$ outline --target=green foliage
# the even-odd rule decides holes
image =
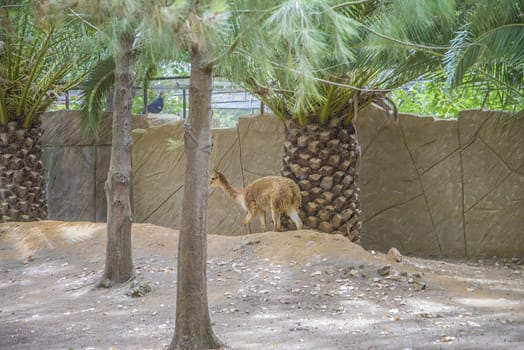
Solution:
[[[225,110],[213,109],[213,120],[216,120],[216,122],[220,128],[229,128],[234,127],[237,125],[239,117],[246,115],[246,110],[238,109],[229,109]]]
[[[130,289],[126,294],[132,297],[144,297],[144,296],[152,291],[152,289],[149,283],[145,282],[140,282],[136,280],[131,283],[130,288]]]
[[[96,137],[99,114],[103,109],[106,100],[107,94],[111,92],[111,88],[114,86],[115,78],[114,74],[115,66],[115,62],[112,56],[99,60],[89,71],[86,79],[80,87],[81,91],[81,96],[82,102],[80,107],[82,112],[81,122],[83,131]]]
[[[134,45],[134,60],[138,81],[146,81],[155,71],[155,66],[170,60],[174,57],[172,48],[174,42],[168,37],[169,30],[158,26],[163,15],[160,11],[166,7],[166,0],[146,0],[110,1],[102,2],[98,1],[48,0],[42,0],[37,4],[44,17],[50,18],[53,22],[61,24],[64,28],[69,26],[65,22],[67,18],[71,17],[80,21],[90,28],[93,34],[89,38],[90,47],[83,47],[84,52],[91,54],[89,76],[86,82],[81,86],[82,94],[82,123],[84,131],[96,135],[99,115],[105,105],[107,96],[110,92],[115,80],[114,73],[114,58],[119,46],[118,37],[125,33],[132,35],[136,38]],[[168,65],[172,69],[176,68],[177,64]],[[73,41],[63,43],[75,45]]]
[[[498,93],[498,91],[494,91],[490,94],[480,94],[476,91],[465,89],[458,89],[451,91],[446,91],[443,82],[431,81],[420,81],[413,84],[408,88],[399,89],[392,92],[391,97],[396,103],[400,112],[432,116],[445,119],[456,118],[461,110],[476,109],[502,110],[510,108],[511,111],[518,111],[523,105],[523,101],[515,101],[511,106],[507,105]]]
[[[471,90],[483,95],[488,94],[496,90],[504,105],[511,105],[515,100],[520,100],[521,106],[524,99],[524,24],[522,16],[524,12],[524,0],[479,0],[465,5],[460,27],[451,43],[451,47],[446,53],[444,60],[447,77],[447,86],[453,89],[458,88]]]
[[[445,42],[445,38],[452,33],[454,10],[454,0],[394,1],[365,1],[345,2],[325,0],[272,2],[266,9],[251,16],[235,17],[234,27],[240,37],[248,36],[242,31],[250,27],[262,25],[265,30],[261,33],[249,34],[249,39],[241,41],[238,48],[220,68],[222,72],[255,94],[283,120],[290,118],[296,119],[303,125],[308,123],[311,117],[317,118],[325,124],[332,117],[345,117],[346,123],[350,122],[355,112],[372,102],[377,102],[387,106],[387,92],[441,67],[440,59],[445,49],[441,47],[432,47],[428,43]]]
[[[165,11],[169,8],[182,10],[186,6],[180,2],[173,3],[169,6],[162,0],[147,1],[143,0],[137,0],[122,2],[110,2],[103,4],[89,2],[79,3],[72,3],[66,0],[60,0],[63,6],[62,11],[83,11],[86,19],[96,24],[96,31],[99,45],[98,50],[103,53],[102,57],[95,61],[90,71],[88,80],[82,87],[82,94],[84,101],[82,108],[82,122],[84,130],[96,135],[96,130],[100,113],[105,105],[107,97],[114,83],[114,63],[115,31],[127,30],[135,35],[136,39],[134,46],[134,65],[136,77],[135,84],[146,84],[149,103],[158,97],[158,91],[162,91],[163,82],[149,81],[153,76],[162,75],[177,75],[187,73],[187,66],[172,60],[176,58],[187,59],[185,53],[181,53],[174,50],[176,43],[171,36],[171,31],[167,24],[178,21],[183,12],[173,15]],[[179,114],[182,109],[182,103],[180,98],[166,95],[164,99],[164,106],[163,113]],[[132,108],[132,113],[139,114],[144,112],[144,101],[143,92],[136,90]],[[116,18],[111,15],[116,12],[125,14]],[[103,49],[105,47],[114,48],[111,50]],[[149,88],[155,88],[155,92]]]
[[[354,58],[349,40],[357,37],[357,30],[353,19],[332,7],[331,1],[286,1],[282,2],[270,1],[257,12],[247,12],[250,2],[240,2],[233,12],[246,13],[248,15],[233,17],[233,28],[241,39],[236,50],[218,65],[220,72],[256,94],[278,115],[283,119],[291,116],[299,119],[303,123],[307,122],[306,116],[319,109],[326,101],[326,87],[317,79],[324,78],[328,74],[343,70]],[[249,29],[261,27],[262,31],[254,31]]]
[[[88,35],[83,26],[75,21],[68,22],[67,26],[63,28],[57,28],[42,18],[37,22],[30,7],[30,2],[22,0],[3,1],[4,6],[0,8],[0,125],[4,125],[10,121],[16,121],[20,127],[29,128],[47,108],[56,100],[57,96],[80,83],[84,77],[84,72],[82,68],[89,57],[80,50],[81,45],[78,36]]]

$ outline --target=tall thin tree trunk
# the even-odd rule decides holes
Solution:
[[[115,79],[111,157],[108,175],[105,187],[107,202],[107,240],[105,270],[100,284],[106,287],[127,281],[134,275],[134,271],[132,259],[131,231],[132,219],[131,191],[132,181],[131,159],[132,153],[131,114],[134,91],[133,52],[134,34],[124,33],[120,35],[116,56]]]
[[[192,50],[190,85],[190,112],[185,124],[185,132],[184,136],[186,161],[184,193],[178,253],[176,322],[175,327],[175,334],[169,349],[173,350],[200,349],[216,349],[221,347],[221,343],[215,335],[212,328],[208,309],[206,264],[207,252],[207,216],[209,185],[209,174],[211,147],[211,118],[212,66],[207,59],[206,51],[202,52],[195,46]]]

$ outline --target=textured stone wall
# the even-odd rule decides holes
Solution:
[[[44,164],[48,171],[47,195],[48,199],[48,215],[49,219],[73,221],[85,220],[90,221],[106,221],[106,202],[104,186],[109,166],[111,147],[111,133],[112,119],[110,113],[103,113],[100,118],[98,138],[84,135],[80,126],[80,117],[78,112],[60,111],[43,114],[42,118],[44,158]],[[133,122],[135,127],[147,127],[148,121],[142,117],[136,117]]]
[[[148,222],[174,228],[179,227],[183,194],[183,183],[185,167],[185,156],[183,146],[173,151],[168,148],[168,139],[183,140],[183,123],[179,122],[150,128],[145,133],[141,131],[135,132],[135,141],[133,153],[133,168],[135,199],[135,216],[137,222]],[[238,128],[220,129],[213,130],[212,137],[213,144],[211,166],[222,171],[233,186],[240,188],[260,177],[279,173],[283,140],[283,127],[275,116],[265,115],[256,118],[248,117],[240,118]],[[229,200],[220,189],[212,189],[209,200],[208,221],[209,232],[213,234],[226,234],[237,235],[245,233],[242,223],[245,214],[237,204]],[[254,230],[258,230],[258,221],[254,219],[252,226]]]
[[[523,257],[524,251],[524,117],[508,119],[498,113],[474,111],[461,112],[459,120],[444,121],[402,114],[397,125],[382,111],[374,108],[369,108],[359,114],[357,122],[362,151],[361,172],[361,202],[364,218],[362,242],[365,248],[384,251],[394,246],[405,254],[445,257],[490,256]],[[45,135],[45,162],[50,170],[48,191],[50,219],[105,221],[105,197],[103,186],[109,163],[110,145],[110,118],[106,117],[99,140],[85,139],[80,135],[77,119],[66,113],[48,113],[44,119]],[[133,172],[136,222],[148,222],[170,227],[178,227],[182,205],[184,162],[183,146],[171,151],[167,145],[170,138],[183,140],[182,122],[153,126],[142,118],[135,118]],[[274,116],[242,117],[237,128],[213,130],[212,166],[221,170],[235,187],[242,187],[259,177],[280,173],[284,127]],[[213,189],[209,201],[209,233],[238,235],[244,233],[242,222],[245,213],[218,189]],[[259,231],[258,222],[253,219],[252,230]]]
[[[397,247],[402,253],[446,257],[481,256],[524,257],[524,117],[508,119],[504,114],[494,112],[466,111],[460,113],[458,120],[438,120],[402,114],[398,124],[389,121],[383,111],[369,108],[358,119],[359,138],[362,146],[361,179],[362,208],[364,216],[362,243],[368,249],[386,250],[390,247]]]

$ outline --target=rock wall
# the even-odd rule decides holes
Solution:
[[[524,257],[524,117],[509,119],[497,112],[463,111],[458,120],[438,120],[402,114],[398,125],[391,121],[384,112],[375,108],[369,108],[359,114],[357,124],[363,157],[361,163],[361,202],[364,218],[362,241],[363,247],[384,251],[394,246],[404,254],[442,257],[491,256]],[[45,162],[50,172],[48,190],[50,219],[104,221],[106,207],[103,186],[109,163],[110,147],[110,117],[101,118],[104,126],[98,140],[81,138],[77,118],[68,113],[48,113],[44,119],[45,135]],[[152,223],[175,228],[179,226],[183,192],[184,154],[183,145],[172,151],[168,145],[168,139],[183,140],[183,122],[152,126],[143,118],[136,117],[134,134],[133,169],[135,221]],[[241,117],[237,128],[213,130],[212,166],[221,170],[235,187],[242,187],[259,177],[276,174],[280,171],[284,128],[275,116]],[[245,213],[217,188],[209,194],[209,233],[240,235],[244,233],[242,222]],[[259,231],[258,222],[253,219],[252,230]]]
[[[48,171],[47,195],[48,199],[48,215],[49,219],[72,221],[106,221],[106,200],[104,186],[108,171],[111,151],[111,139],[112,119],[110,113],[103,113],[100,118],[98,138],[84,135],[81,128],[79,112],[63,111],[44,113],[42,118],[44,158],[44,163]],[[148,126],[148,121],[143,117],[135,117],[134,122],[134,128],[144,128]]]
[[[162,126],[156,126],[149,129],[144,134],[141,130],[135,133],[135,141],[133,155],[133,168],[135,199],[135,217],[137,222],[148,222],[174,228],[179,227],[182,204],[185,154],[183,146],[171,151],[168,146],[168,139],[183,140],[183,123],[179,122]],[[240,188],[260,177],[279,173],[283,140],[283,128],[276,116],[264,115],[256,118],[248,117],[240,118],[238,128],[214,129],[212,136],[213,144],[211,166],[222,171],[233,186]],[[245,214],[237,204],[229,200],[221,190],[213,189],[209,197],[208,224],[209,232],[213,234],[224,234],[239,235],[245,232],[242,222]],[[253,229],[257,231],[258,227],[253,223]]]
[[[362,243],[368,249],[385,250],[394,246],[406,254],[444,257],[487,256],[523,257],[524,250],[524,116],[512,118],[497,112],[465,111],[460,113],[458,120],[439,120],[408,115],[401,115],[398,125],[388,121],[383,111],[369,108],[358,118],[358,127],[363,156],[361,164],[361,203],[364,216]]]

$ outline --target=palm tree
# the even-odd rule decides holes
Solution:
[[[83,78],[81,67],[85,62],[86,56],[79,53],[79,42],[83,28],[70,21],[67,27],[57,28],[42,18],[38,24],[29,6],[30,1],[18,0],[6,0],[0,6],[0,221],[29,221],[47,218],[47,203],[45,194],[46,182],[46,170],[41,159],[42,155],[42,131],[40,125],[40,116],[57,98],[63,92],[77,85]]]
[[[448,87],[453,88],[472,89],[482,94],[487,98],[492,97],[500,99],[503,106],[519,111],[524,104],[524,0],[495,0],[493,1],[485,1],[467,2],[463,5],[460,26],[444,59]]]
[[[363,1],[347,2],[319,0],[275,2],[265,18],[257,20],[263,23],[265,30],[256,40],[243,41],[229,63],[223,66],[223,73],[254,93],[285,123],[285,137],[282,174],[293,179],[299,184],[304,199],[301,216],[306,225],[325,232],[342,234],[354,241],[359,241],[361,224],[359,196],[359,170],[360,148],[354,122],[359,110],[373,103],[395,112],[395,107],[387,97],[388,92],[439,66],[444,47],[430,47],[420,44],[439,34],[444,38],[451,33],[449,22],[454,13],[452,6],[435,5],[433,1]],[[396,33],[383,30],[394,27],[413,29]],[[411,11],[424,17],[402,16]],[[423,19],[423,29],[417,22]],[[236,25],[241,28],[242,17]],[[397,18],[402,18],[402,23],[395,22]],[[262,58],[255,61],[252,56]],[[432,15],[438,10],[439,16]]]

